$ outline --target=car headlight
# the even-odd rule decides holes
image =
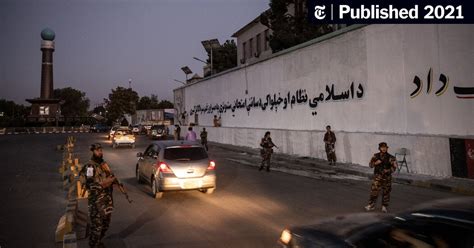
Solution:
[[[280,240],[283,244],[288,245],[290,242],[292,238],[292,236],[291,232],[287,229],[286,229],[282,231],[280,238]]]

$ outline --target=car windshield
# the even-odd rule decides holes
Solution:
[[[201,147],[172,147],[174,148],[169,148],[165,149],[164,154],[164,159],[169,160],[200,160],[208,158],[208,156],[205,150]]]
[[[116,131],[117,135],[124,135],[131,134],[131,131],[127,129],[127,130],[120,129]]]

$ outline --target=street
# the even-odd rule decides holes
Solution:
[[[83,165],[91,155],[88,148],[91,143],[98,142],[104,145],[104,157],[115,174],[124,184],[134,202],[129,204],[116,188],[114,192],[115,207],[110,228],[104,241],[106,247],[273,247],[285,226],[310,224],[325,216],[361,212],[367,203],[370,185],[368,180],[363,178],[315,179],[292,175],[274,171],[267,173],[239,162],[245,154],[222,149],[217,146],[210,146],[210,157],[217,162],[217,190],[211,196],[195,191],[165,193],[162,199],[152,199],[149,185],[137,183],[135,176],[136,152],[143,152],[151,140],[139,135],[136,148],[122,147],[112,149],[104,134],[73,134],[78,139],[74,150]],[[66,204],[61,180],[57,170],[62,158],[62,152],[55,151],[56,145],[65,143],[67,134],[41,134],[0,136],[1,169],[0,192],[3,198],[0,208],[0,247],[54,247],[54,233],[58,220],[64,212]],[[405,185],[393,184],[390,211],[397,212],[430,200],[459,196],[453,193]],[[87,247],[87,240],[79,240],[79,247]],[[63,247],[58,243],[55,247]]]

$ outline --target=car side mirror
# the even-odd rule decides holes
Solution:
[[[138,152],[137,155],[137,157],[143,157],[143,154],[140,152]]]

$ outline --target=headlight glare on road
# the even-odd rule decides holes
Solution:
[[[288,245],[290,243],[292,236],[290,231],[286,229],[284,230],[283,230],[281,235],[280,237],[280,241],[286,245]]]

